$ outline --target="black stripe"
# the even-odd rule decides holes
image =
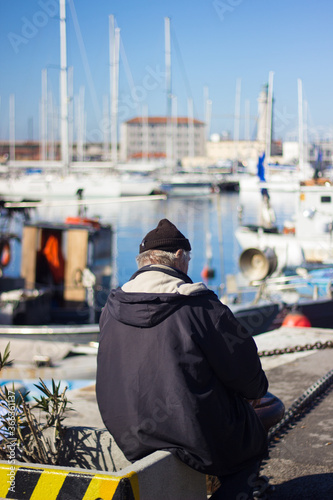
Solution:
[[[94,476],[91,474],[81,474],[73,472],[67,474],[66,478],[57,496],[57,500],[82,500],[83,497],[91,481]]]
[[[11,486],[5,498],[15,499],[28,500],[31,496],[44,469],[34,469],[26,467],[21,467],[16,471],[15,479]]]
[[[135,500],[130,481],[128,478],[121,478],[118,485],[116,490],[112,498],[112,500]]]

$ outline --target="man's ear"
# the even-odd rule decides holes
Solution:
[[[181,258],[183,254],[183,250],[182,249],[178,249],[176,253],[176,257],[179,258]]]

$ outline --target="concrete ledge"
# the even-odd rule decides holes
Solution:
[[[5,461],[0,461],[0,498],[26,500],[54,500],[58,499],[85,500],[201,500],[207,500],[206,487],[206,476],[191,469],[184,464],[170,453],[165,451],[158,451],[117,472],[106,472],[58,466],[48,466],[39,464],[19,463],[11,464]]]
[[[122,474],[129,474],[132,470],[137,474],[140,494],[140,500],[207,500],[206,480],[206,476],[190,468],[170,453],[165,451],[158,451],[136,462],[132,465],[122,470]]]
[[[112,499],[116,500],[137,500],[141,498],[139,492],[138,478],[135,472],[131,470],[128,474],[116,473],[102,473],[98,471],[50,466],[39,464],[22,463],[10,464],[0,460],[0,492],[1,498],[23,500],[54,500],[58,499],[85,500],[93,500],[97,499],[106,500]]]

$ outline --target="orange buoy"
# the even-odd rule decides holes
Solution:
[[[283,321],[282,326],[293,327],[310,327],[312,326],[310,321],[306,316],[301,313],[297,312],[293,312],[288,314],[287,315]]]
[[[211,278],[214,278],[215,274],[215,273],[214,269],[211,268],[207,265],[206,264],[201,272],[201,277],[205,280],[207,280]]]

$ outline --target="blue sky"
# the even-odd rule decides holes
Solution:
[[[211,133],[233,132],[236,81],[241,80],[240,108],[241,112],[240,137],[244,136],[245,113],[246,101],[250,106],[250,134],[254,139],[257,110],[257,98],[263,84],[267,83],[269,72],[274,71],[275,127],[274,139],[288,139],[297,136],[297,79],[301,78],[307,111],[309,132],[315,137],[325,138],[333,135],[333,67],[332,60],[333,46],[332,23],[333,3],[322,0],[196,0],[140,1],[128,0],[108,1],[68,0],[66,4],[68,65],[73,67],[74,95],[78,95],[80,88],[84,87],[88,140],[97,137],[102,127],[103,97],[109,95],[109,15],[113,14],[120,30],[122,47],[120,59],[119,92],[119,117],[121,121],[142,114],[142,104],[148,107],[149,115],[164,115],[166,111],[166,88],[164,76],[164,17],[169,16],[171,21],[172,92],[177,98],[178,115],[187,115],[188,98],[193,98],[195,118],[204,119],[204,88],[208,89],[212,105]],[[48,71],[48,89],[59,106],[59,13],[58,0],[0,0],[0,40],[2,68],[0,83],[0,139],[8,139],[9,121],[9,94],[15,94],[16,139],[27,139],[33,122],[33,139],[39,138],[39,102],[41,94],[41,71],[46,67]],[[133,81],[130,85],[128,76],[130,71]]]

